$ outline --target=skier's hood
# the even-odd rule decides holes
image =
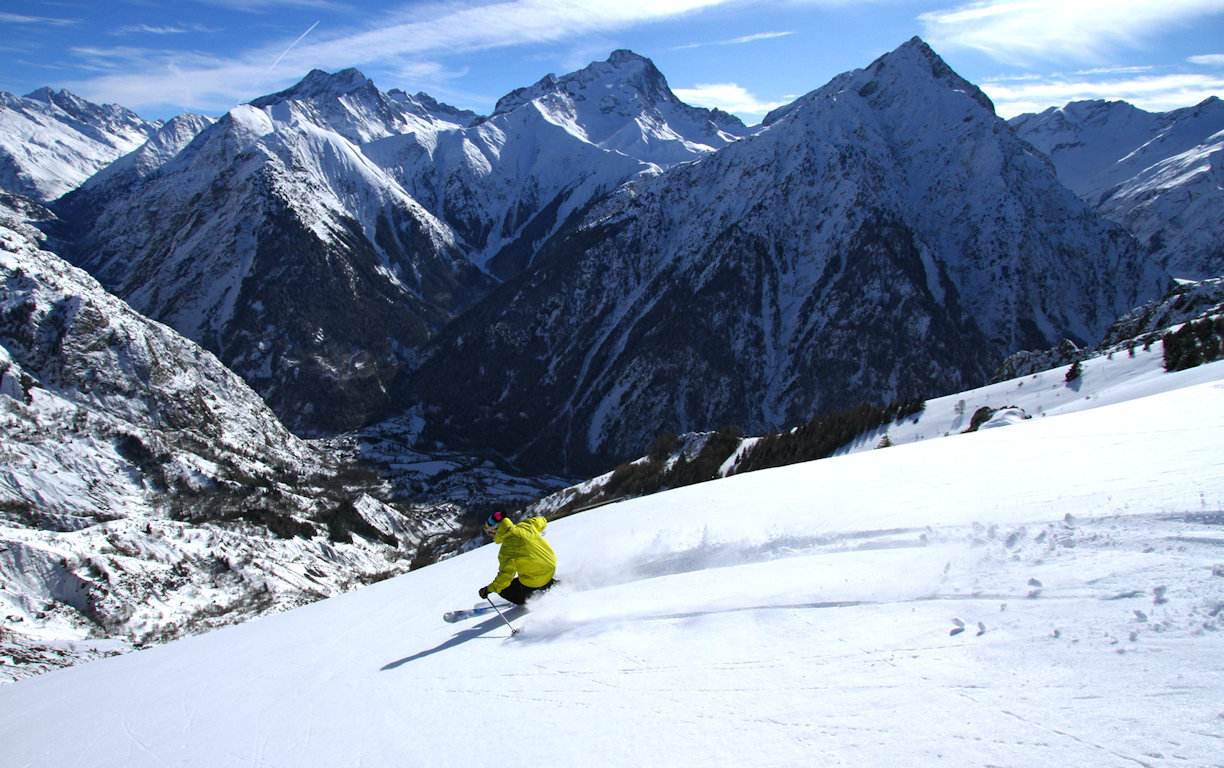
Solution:
[[[500,522],[494,534],[493,541],[500,544],[514,527],[514,523],[508,518],[503,518]]]

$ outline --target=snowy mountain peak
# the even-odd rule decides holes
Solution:
[[[619,98],[639,99],[648,103],[678,102],[662,74],[649,59],[627,50],[617,50],[612,53],[607,61],[593,63],[579,71],[560,77],[550,73],[529,87],[517,89],[498,101],[493,114],[500,114],[551,94],[560,94],[584,98],[587,91],[598,92],[602,89],[615,89]]]
[[[690,106],[680,101],[670,89],[665,78],[650,60],[628,50],[617,50],[606,61],[593,63],[582,70],[560,77],[550,74],[532,86],[515,90],[497,102],[493,118],[512,114],[531,104],[551,123],[564,126],[576,136],[605,150],[616,151],[649,163],[665,166],[720,148],[751,132],[739,119],[729,114]]]
[[[762,125],[772,125],[793,112],[802,105],[844,92],[855,92],[877,109],[883,109],[892,101],[920,99],[937,91],[945,94],[954,93],[966,95],[993,117],[995,112],[993,103],[980,88],[961,77],[921,38],[916,36],[895,50],[878,58],[866,68],[847,72],[819,89],[766,115]]]
[[[589,126],[602,118],[634,118],[645,116],[655,122],[674,123],[678,121],[707,125],[706,133],[727,132],[731,138],[744,135],[748,129],[739,119],[727,113],[692,107],[681,102],[671,90],[665,78],[650,59],[628,50],[616,50],[606,61],[593,63],[581,70],[561,77],[549,74],[530,87],[515,90],[498,101],[494,114],[505,114],[532,102],[549,101],[561,102],[579,114],[582,122]],[[713,145],[720,146],[729,139],[725,137]]]
[[[863,71],[858,79],[865,77],[881,85],[888,82],[904,85],[921,85],[921,80],[915,83],[914,77],[926,79],[934,83],[965,94],[991,113],[995,112],[993,102],[976,86],[960,76],[926,43],[920,37],[915,37],[894,51],[879,58]]]
[[[333,98],[368,89],[374,89],[373,83],[356,68],[348,68],[335,73],[329,73],[319,69],[313,70],[294,86],[279,92],[262,97],[251,102],[253,106],[261,108],[286,101],[295,100],[303,101]]]
[[[48,87],[43,87],[32,92],[25,97],[27,101],[43,103],[62,119],[67,118],[80,123],[80,130],[100,134],[108,130],[128,130],[133,126],[150,126],[150,131],[161,123],[146,123],[137,115],[127,108],[113,104],[100,105],[88,101],[64,89],[54,91]]]
[[[422,116],[431,118],[437,121],[453,123],[462,127],[470,127],[480,116],[470,110],[464,110],[438,101],[425,92],[419,92],[414,95],[410,95],[400,89],[393,89],[386,94],[391,99],[404,104]]]
[[[363,144],[388,137],[420,132],[428,133],[470,124],[476,116],[442,104],[428,97],[417,99],[397,90],[385,93],[357,69],[350,68],[333,73],[315,69],[292,88],[251,101],[250,106],[266,112],[273,119],[281,123],[304,122],[338,134],[356,144]]]
[[[53,106],[57,106],[66,111],[82,111],[88,108],[89,103],[65,90],[54,91],[49,87],[43,87],[27,94],[25,98],[46,103]]]

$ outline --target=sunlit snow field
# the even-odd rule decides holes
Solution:
[[[559,556],[563,586],[507,617],[522,630],[514,637],[497,615],[446,625],[442,612],[471,606],[496,569],[496,548],[487,546],[407,575],[277,616],[0,687],[0,764],[7,766],[603,766],[814,765],[1211,766],[1224,758],[1224,363],[1181,374],[1163,374],[1139,360],[1110,387],[1150,387],[1156,394],[989,429],[728,478],[605,507],[551,523],[546,534]],[[924,419],[933,430],[945,404],[933,400]],[[1075,398],[1058,371],[1046,383]]]

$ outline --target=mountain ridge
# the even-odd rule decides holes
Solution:
[[[58,198],[122,155],[137,148],[160,127],[161,123],[145,121],[133,112],[117,105],[96,105],[64,90],[57,91],[45,86],[22,97],[0,91],[0,187],[45,203]]]
[[[1155,260],[1180,278],[1200,280],[1224,275],[1224,174],[1224,102],[1214,95],[1197,105],[1162,113],[1147,112],[1124,102],[1083,101],[1013,118],[1010,122],[1024,138],[1049,155],[1063,181],[1107,218],[1127,227]]]

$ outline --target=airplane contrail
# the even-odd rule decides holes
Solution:
[[[276,67],[288,52],[310,33],[313,29],[319,25],[320,21],[317,21],[313,24],[282,52],[268,69],[269,72]]]

